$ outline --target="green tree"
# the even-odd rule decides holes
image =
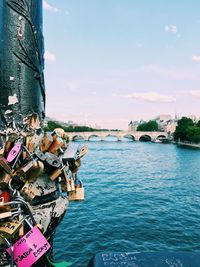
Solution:
[[[156,121],[152,120],[149,121],[141,124],[137,127],[137,131],[158,131],[158,125]]]
[[[188,127],[186,132],[188,141],[190,141],[194,143],[200,143],[200,128],[197,124],[193,126],[190,126]]]
[[[196,125],[199,127],[200,127],[200,120],[199,120]]]
[[[182,117],[179,121],[178,119],[178,124],[175,131],[174,136],[174,140],[177,141],[179,140],[184,141],[190,141],[188,137],[188,132],[187,134],[188,128],[188,127],[193,126],[194,126],[194,121],[193,123],[192,119],[186,117]]]

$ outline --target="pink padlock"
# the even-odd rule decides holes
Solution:
[[[20,152],[21,150],[21,144],[17,143],[19,144],[15,144],[14,146],[10,151],[7,157],[7,161],[10,163],[14,161]]]
[[[36,262],[50,249],[50,245],[44,236],[37,227],[38,226],[34,226],[33,228],[22,237],[15,243],[13,248],[14,250],[14,260],[18,267],[30,267]],[[11,248],[8,248],[7,251],[10,255],[11,253]]]

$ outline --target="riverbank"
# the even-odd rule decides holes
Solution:
[[[186,142],[180,142],[180,141],[175,144],[179,145],[184,146],[195,148],[196,148],[200,149],[200,144],[190,143],[192,142],[188,142],[184,141]]]

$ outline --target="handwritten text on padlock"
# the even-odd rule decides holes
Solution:
[[[50,247],[50,245],[46,239],[37,227],[38,226],[35,226],[27,233],[14,244],[14,260],[18,267],[29,267],[33,265],[40,258],[45,254]],[[11,249],[10,248],[7,250],[9,254],[11,253]]]

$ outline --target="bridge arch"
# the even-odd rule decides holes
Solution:
[[[119,140],[118,134],[116,133],[117,134],[113,133],[109,133],[111,134],[106,134],[104,137],[105,142],[106,141],[109,139],[113,137],[117,140]],[[114,141],[115,141],[115,140],[114,139]],[[107,140],[106,140],[106,139],[107,139]]]
[[[166,138],[168,137],[164,134],[160,134],[162,135],[159,135],[155,138],[158,139]]]
[[[88,136],[88,141],[91,141],[91,139],[96,138],[97,138],[98,141],[102,140],[101,139],[100,135],[96,134],[92,134]]]
[[[139,138],[139,141],[144,142],[148,142],[152,141],[151,136],[146,134],[143,134],[145,135],[141,135]]]
[[[72,141],[81,141],[85,140],[83,135],[79,134],[76,135],[75,134],[72,138]]]
[[[130,134],[126,134],[124,135],[123,135],[122,139],[125,140],[126,139],[130,139],[130,141],[135,141],[135,139],[134,135]]]

